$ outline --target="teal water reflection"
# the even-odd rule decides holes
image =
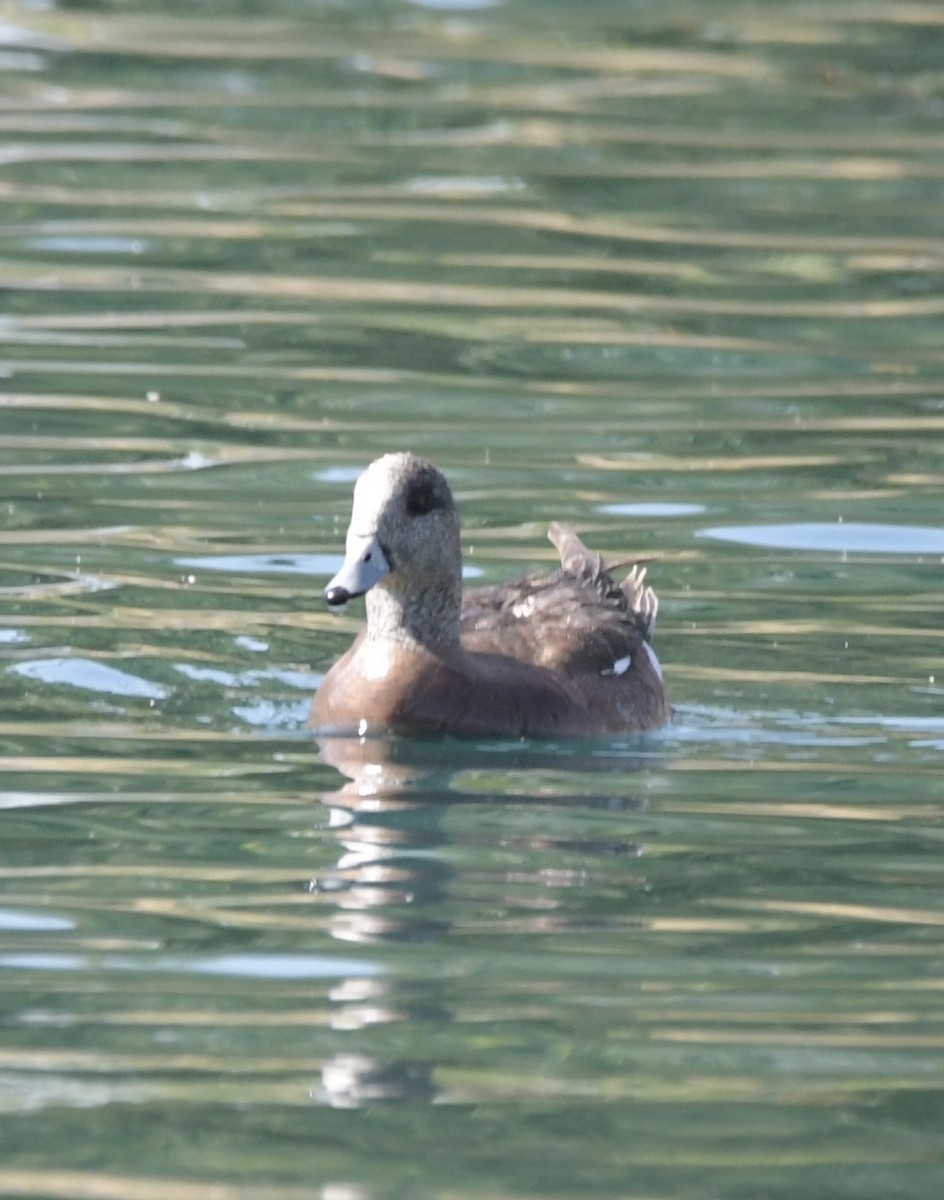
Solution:
[[[927,555],[944,557],[944,528],[840,522],[829,525],[806,524],[765,526],[723,527],[700,531],[702,536],[747,544],[790,549],[810,549],[837,553]]]
[[[12,0],[0,14],[0,776],[0,1193],[8,1196],[366,1200],[403,1196],[938,1200],[944,1184],[944,907],[941,902],[942,718],[940,16],[934,4],[852,6],[573,4],[378,4],[38,5]],[[644,557],[661,602],[658,644],[677,714],[660,735],[576,744],[315,742],[304,731],[311,692],[360,624],[325,612],[319,594],[340,560],[354,477],[378,453],[409,448],[436,460],[452,481],[462,516],[468,579],[488,583],[551,563],[547,523],[567,520],[612,558]]]

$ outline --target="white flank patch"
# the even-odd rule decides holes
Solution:
[[[615,661],[610,669],[604,670],[601,674],[606,675],[622,676],[629,670],[632,664],[632,657],[628,655]]]

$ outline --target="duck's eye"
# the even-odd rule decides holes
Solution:
[[[441,488],[437,487],[437,482],[435,478],[420,478],[411,484],[406,496],[406,510],[409,516],[419,516],[427,514],[437,508],[445,507],[446,501]]]

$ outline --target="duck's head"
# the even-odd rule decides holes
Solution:
[[[366,593],[380,583],[381,590],[413,610],[455,608],[456,622],[461,601],[461,554],[458,516],[448,483],[440,471],[430,463],[409,453],[391,453],[376,460],[361,474],[355,486],[344,564],[325,589],[324,598],[331,609],[340,612],[349,600]]]

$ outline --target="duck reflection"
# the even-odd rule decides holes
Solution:
[[[627,790],[627,776],[653,760],[651,747],[637,755],[630,745],[498,743],[479,745],[459,741],[357,737],[321,737],[318,742],[319,761],[334,767],[344,780],[335,791],[320,795],[328,810],[327,828],[337,845],[335,862],[310,881],[310,892],[324,903],[329,934],[342,941],[378,944],[436,942],[461,924],[464,931],[488,936],[494,916],[482,917],[483,911],[502,911],[501,931],[544,932],[573,927],[581,921],[566,894],[591,882],[586,857],[639,856],[639,844],[626,838],[568,837],[547,818],[548,809],[563,806],[640,812],[646,805]],[[440,1025],[455,1020],[446,980],[424,979],[421,1000],[412,987],[384,977],[346,980],[332,988],[332,1028],[357,1035],[377,1026],[402,1022]],[[354,1052],[337,1053],[325,1061],[315,1099],[339,1107],[434,1098],[440,1093],[431,1066],[420,1061],[387,1060],[365,1053],[361,1043]],[[533,831],[510,823],[511,835],[483,843],[473,865],[463,865],[462,849],[483,835],[475,817],[462,839],[446,823],[459,806],[486,808],[494,797],[512,803],[538,801]],[[572,851],[581,864],[572,869],[560,860]]]
[[[329,811],[328,825],[336,837],[340,851],[334,867],[310,881],[310,891],[331,894],[336,908],[329,923],[333,936],[345,941],[422,940],[439,935],[448,923],[434,915],[453,872],[447,863],[432,852],[446,841],[441,829],[442,806],[428,801],[448,792],[451,769],[426,760],[421,751],[381,738],[338,738],[320,739],[319,758],[339,770],[347,781],[335,792],[321,796]],[[412,906],[408,920],[398,912],[405,905]]]
[[[358,1108],[368,1104],[397,1101],[430,1101],[436,1097],[437,1091],[429,1069],[425,1064],[407,1061],[384,1062],[363,1054],[337,1054],[325,1062],[322,1071],[322,1085],[320,1093],[316,1097],[336,1108]]]
[[[346,779],[337,791],[322,795],[340,851],[334,867],[319,874],[309,883],[312,893],[331,894],[336,908],[330,922],[332,935],[346,941],[422,940],[439,936],[451,924],[446,901],[455,870],[448,856],[435,852],[448,843],[442,823],[447,812],[464,803],[482,803],[489,794],[482,786],[494,777],[494,786],[512,788],[501,796],[518,799],[535,794],[546,807],[575,802],[559,776],[590,771],[595,784],[620,776],[621,789],[580,795],[579,806],[640,812],[645,802],[625,794],[625,775],[653,762],[650,752],[643,759],[625,747],[523,743],[489,743],[487,748],[443,739],[397,739],[378,737],[322,737],[318,742],[320,760],[336,768]],[[622,838],[608,840],[568,839],[537,828],[524,838],[529,849],[554,853],[572,849],[581,854],[639,854],[639,846]],[[587,872],[558,865],[543,868],[536,878],[547,885],[548,893],[530,907],[548,912],[559,907],[553,890],[582,883]]]

